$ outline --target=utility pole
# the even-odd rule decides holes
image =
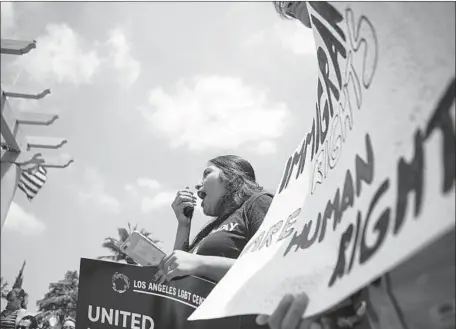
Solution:
[[[65,168],[73,162],[73,159],[63,158],[59,153],[55,158],[44,156],[36,150],[39,149],[58,149],[68,142],[63,138],[39,136],[28,136],[26,132],[26,127],[31,125],[36,126],[48,126],[52,124],[59,118],[57,114],[53,114],[14,110],[8,101],[9,98],[18,98],[40,100],[52,92],[48,89],[35,95],[22,93],[14,91],[5,91],[2,86],[0,90],[1,96],[1,128],[0,126],[2,150],[1,151],[1,227],[3,227],[8,211],[13,200],[18,183],[23,170],[34,170],[39,167],[50,168]],[[36,41],[28,41],[1,39],[1,54],[10,55],[24,55],[36,47]]]

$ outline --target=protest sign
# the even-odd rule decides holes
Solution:
[[[300,15],[305,12],[313,30],[319,69],[316,106],[305,109],[308,127],[303,139],[286,163],[276,194],[265,220],[236,263],[203,303],[191,316],[189,320],[258,313],[271,314],[284,294],[306,292],[310,300],[305,316],[311,316],[331,308],[384,273],[391,270],[455,228],[455,3],[429,3],[313,2],[298,4]]]
[[[81,259],[80,270],[78,304],[76,318],[76,329],[130,328],[135,329],[230,329],[255,328],[254,317],[234,317],[221,319],[191,322],[187,321],[188,316],[199,306],[215,285],[211,282],[197,277],[190,276],[163,284],[158,284],[152,279],[157,268],[149,267],[142,267],[117,263],[86,259]]]

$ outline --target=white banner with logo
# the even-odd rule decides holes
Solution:
[[[306,4],[316,43],[319,69],[316,107],[306,109],[307,121],[312,124],[293,154],[289,157],[273,202],[262,225],[234,266],[189,319],[204,319],[244,314],[271,314],[285,293],[306,292],[311,300],[305,315],[310,316],[328,309],[391,269],[454,228],[455,224],[455,14],[455,3],[408,2],[382,3],[358,2],[316,3]]]

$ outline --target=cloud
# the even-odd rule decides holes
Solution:
[[[101,175],[98,170],[92,168],[88,168],[85,173],[85,180],[88,184],[87,189],[79,191],[79,196],[82,202],[91,202],[96,204],[104,210],[109,213],[118,214],[120,211],[120,202],[114,197],[106,192],[103,180]]]
[[[82,46],[84,42],[81,37],[66,24],[48,24],[46,28],[47,33],[37,38],[37,47],[33,51],[33,55],[20,57],[16,62],[16,65],[21,66],[29,73],[32,79],[39,81],[50,81],[60,83],[72,83],[76,85],[87,83],[91,83],[92,79],[100,65],[100,60],[95,50],[88,51],[84,50]]]
[[[310,54],[316,56],[316,48],[312,29],[304,27],[300,21],[296,20],[286,20],[277,22],[273,25],[272,29],[262,30],[258,30],[246,36],[243,42],[243,45],[249,47],[261,47],[263,46],[276,47],[278,43],[284,50],[291,52],[297,55],[303,55]]]
[[[259,30],[255,32],[249,35],[248,34],[246,38],[244,41],[244,45],[249,46],[257,46],[265,43],[266,39],[266,31],[264,30]]]
[[[256,148],[256,152],[261,155],[274,154],[277,150],[277,146],[274,142],[267,140],[264,141],[260,142]]]
[[[144,213],[148,213],[154,210],[156,210],[163,207],[170,207],[176,195],[176,192],[163,191],[162,192],[158,192],[155,196],[151,197],[146,196],[142,197],[141,202],[141,211]]]
[[[23,209],[16,203],[12,201],[4,226],[4,228],[9,230],[16,231],[28,236],[33,235],[38,235],[42,233],[46,230],[46,225],[41,221],[34,215],[27,212]]]
[[[141,187],[146,187],[152,190],[155,190],[159,188],[160,186],[159,182],[153,179],[147,178],[139,178],[137,181],[137,185]]]
[[[141,195],[141,194],[137,186],[133,184],[126,184],[124,187],[124,189],[127,195],[134,200],[136,200],[140,199]]]
[[[155,210],[165,207],[170,207],[170,206],[176,195],[176,191],[171,191],[162,186],[157,180],[145,177],[141,177],[136,180],[134,184],[126,184],[124,188],[127,194],[139,203],[141,211],[144,213],[149,213]]]
[[[289,111],[284,103],[274,103],[268,100],[266,92],[248,85],[239,78],[215,76],[201,76],[193,79],[191,84],[183,80],[179,81],[174,92],[167,92],[160,88],[153,89],[150,93],[148,104],[138,109],[142,115],[149,123],[154,133],[163,138],[168,139],[171,147],[185,146],[189,149],[197,151],[208,149],[235,149],[246,143],[261,144],[265,139],[272,143],[283,134],[288,123]]]
[[[284,21],[275,24],[273,30],[276,38],[279,38],[284,49],[291,51],[298,55],[311,54],[316,54],[316,47],[315,43],[312,29],[307,28],[303,26],[301,22],[297,20],[293,20],[289,21]]]
[[[131,50],[130,44],[128,43],[127,39],[123,33],[119,28],[110,32],[110,35],[107,44],[110,49],[109,55],[109,59],[113,66],[120,74],[120,80],[128,85],[132,84],[136,81],[140,74],[141,66],[139,62],[131,56],[130,50]]]
[[[8,37],[10,33],[13,29],[15,24],[14,17],[14,11],[13,2],[6,2],[2,1],[1,4],[1,36],[4,37]]]
[[[95,41],[90,44],[67,24],[47,24],[46,33],[36,38],[37,42],[37,47],[30,56],[22,56],[14,62],[15,67],[28,73],[31,80],[47,83],[71,83],[75,85],[94,83],[94,78],[101,70],[115,72],[117,80],[124,86],[133,84],[138,79],[141,69],[141,65],[131,54],[131,47],[126,37],[120,29],[111,31],[107,40],[101,42]],[[2,11],[2,26],[4,25]]]
[[[125,191],[128,192],[132,192],[134,190],[134,186],[130,184],[126,184],[124,187]]]

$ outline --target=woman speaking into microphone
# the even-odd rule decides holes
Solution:
[[[178,191],[172,206],[178,222],[174,251],[163,260],[155,278],[161,283],[180,277],[190,275],[200,276],[217,282],[227,273],[246,245],[259,228],[267,212],[272,201],[273,195],[265,191],[256,181],[254,170],[249,162],[235,155],[225,155],[209,160],[201,181],[195,186],[198,197],[202,200],[201,205],[204,214],[212,218],[195,237],[190,245],[189,240],[192,212],[187,212],[196,206],[197,199],[189,189]]]

